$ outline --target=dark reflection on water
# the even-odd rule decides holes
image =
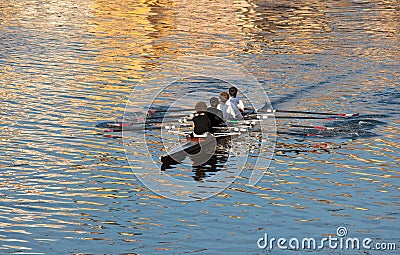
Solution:
[[[266,252],[257,249],[256,241],[266,232],[272,237],[320,237],[335,233],[338,226],[347,226],[350,237],[366,237],[397,243],[399,219],[398,157],[399,153],[399,121],[397,108],[399,101],[399,6],[397,1],[236,1],[229,3],[218,1],[76,1],[29,1],[0,1],[0,66],[0,148],[0,253],[8,254],[73,253],[104,254],[179,254],[183,253],[208,254],[261,254]],[[247,185],[248,171],[224,192],[211,199],[195,203],[180,203],[167,200],[152,193],[138,182],[126,160],[121,139],[111,139],[98,134],[95,124],[121,115],[132,87],[142,88],[144,93],[154,93],[141,82],[144,75],[166,61],[189,53],[225,57],[239,63],[260,80],[276,108],[285,109],[365,113],[374,125],[367,128],[375,136],[355,137],[323,137],[279,135],[275,158],[264,178],[254,187]],[[286,120],[277,121],[277,130],[292,131],[289,125],[320,125],[323,120]],[[139,168],[148,166],[149,160],[138,155]],[[343,251],[324,250],[319,253],[339,253]],[[139,94],[136,104],[143,105]]]

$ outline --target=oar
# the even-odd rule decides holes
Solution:
[[[333,120],[340,117],[341,118],[340,116],[326,117],[308,116],[283,116],[275,115],[272,113],[268,113],[262,114],[264,113],[253,113],[255,114],[250,114],[247,116],[253,118],[249,120],[251,120],[255,119],[255,118],[259,120],[262,119],[267,119],[272,118],[279,119],[277,118],[284,119],[318,119],[329,120]]]
[[[319,126],[315,126],[301,125],[290,125],[290,127],[296,127],[310,129],[325,130],[337,130],[340,128],[334,127]]]
[[[129,126],[125,127],[116,127],[116,129],[107,129],[102,132],[108,133],[112,132],[119,133],[123,131],[138,131],[153,130],[160,129],[160,127],[152,126],[148,126],[143,129],[143,127],[133,126]]]
[[[345,117],[353,117],[361,115],[358,113],[344,113],[324,112],[303,111],[291,110],[270,109],[266,109],[268,110],[258,110],[259,113],[265,112],[270,113],[290,113],[303,114],[324,115],[330,116]],[[163,110],[151,109],[147,112],[151,114],[157,113],[170,112],[179,112],[194,111],[194,109],[175,109]],[[246,108],[246,110],[252,110],[254,111],[256,109],[250,108]]]
[[[260,121],[260,119],[267,119],[271,118],[278,119],[316,119],[329,120],[333,120],[336,118],[334,117],[325,117],[307,116],[278,116],[271,114],[252,114],[251,117],[256,117],[256,119],[252,119],[250,120]]]
[[[272,118],[279,119],[312,119],[329,120],[333,120],[336,118],[328,117],[319,117],[303,116],[275,116]]]
[[[317,126],[298,125],[288,125],[291,127],[296,127],[308,129],[312,129],[328,131],[333,131],[344,132],[352,130],[351,128],[347,127],[341,127],[339,126],[335,127]]]
[[[175,112],[182,112],[191,111],[195,111],[195,109],[175,109],[161,110],[153,109],[149,109],[148,112],[151,115],[157,113]]]
[[[147,117],[144,119],[149,120],[156,120],[156,119],[158,120],[163,119],[176,118],[180,118],[188,116],[187,114],[182,114],[180,115],[174,115],[168,116],[170,115],[165,116],[153,117]]]
[[[237,126],[233,127],[228,126],[224,127],[212,127],[213,129],[226,130],[240,131],[243,132],[248,131],[248,126]]]
[[[323,112],[317,112],[305,111],[287,110],[272,109],[268,109],[265,111],[260,111],[258,112],[276,113],[289,113],[304,114],[323,115],[333,116],[342,117],[353,117],[361,115],[358,113],[341,113]]]
[[[298,136],[308,137],[311,136],[321,136],[320,134],[304,133],[297,132],[285,131],[276,131],[276,134],[281,135],[279,134],[284,134]]]
[[[305,116],[275,116],[272,114],[252,114],[248,116],[252,116],[257,117],[257,118],[246,120],[229,120],[226,122],[233,123],[239,123],[250,124],[254,124],[257,122],[263,121],[260,119],[267,119],[271,118],[280,119],[310,119],[329,120],[333,120],[336,118],[334,117],[325,117]],[[181,121],[189,121],[193,119],[189,118],[183,118],[185,119]]]
[[[212,127],[212,129],[223,130],[227,130],[240,131],[245,132],[243,131],[248,131],[248,126],[241,125],[239,126],[222,126]],[[174,125],[168,126],[170,125],[163,127],[169,131],[175,131],[172,129],[180,128]]]
[[[185,135],[185,136],[190,134],[193,132],[187,131],[172,130],[167,130],[168,133],[178,134],[181,135]]]
[[[239,132],[231,132],[227,133],[216,133],[214,134],[215,138],[229,136],[241,135],[241,133]]]

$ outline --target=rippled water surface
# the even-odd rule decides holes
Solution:
[[[257,247],[257,240],[266,233],[272,238],[320,238],[335,234],[338,226],[346,226],[349,237],[372,238],[375,242],[399,242],[399,137],[400,127],[399,114],[400,96],[399,69],[399,4],[397,0],[374,1],[162,1],[55,0],[34,1],[0,0],[0,119],[0,254],[302,254],[307,251],[262,250]],[[278,136],[274,158],[267,173],[256,186],[247,185],[246,177],[240,178],[226,190],[216,196],[201,202],[178,202],[166,199],[148,190],[136,179],[126,159],[122,139],[103,136],[95,126],[99,122],[114,119],[123,114],[126,101],[134,87],[144,95],[154,92],[143,82],[144,76],[166,61],[191,54],[223,57],[239,64],[257,78],[267,92],[274,108],[310,111],[358,112],[362,115],[355,120],[367,122],[365,126],[332,134],[321,133],[309,130],[313,136],[295,135],[305,130],[292,125],[310,125],[353,126],[349,121],[329,121],[318,119],[276,119]],[[312,251],[319,254],[376,254],[376,251],[332,249]],[[138,166],[145,167],[152,163],[147,158],[138,156]],[[141,95],[137,95],[137,106],[147,107]],[[180,91],[170,91],[171,95],[179,95]],[[396,254],[394,250],[381,254]]]

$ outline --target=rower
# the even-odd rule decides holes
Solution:
[[[229,94],[230,96],[229,101],[230,101],[232,105],[236,106],[240,111],[242,113],[246,112],[245,111],[245,108],[243,102],[240,98],[237,97],[238,89],[236,87],[232,86],[233,87],[229,88]]]
[[[220,95],[220,103],[219,103],[217,108],[222,111],[224,121],[233,120],[240,118],[242,118],[241,112],[238,109],[238,108],[229,101],[229,94],[226,92],[221,92]]]
[[[225,124],[223,120],[223,114],[221,110],[217,109],[219,102],[218,98],[214,97],[213,96],[210,100],[210,107],[207,108],[207,114],[211,122],[211,127],[212,125],[211,132],[211,133],[215,133],[217,130],[214,128],[217,127],[224,126]]]
[[[206,103],[202,102],[198,102],[195,106],[195,111],[196,111],[198,115],[193,117],[192,122],[193,120],[193,134],[192,132],[193,137],[206,137],[208,132],[211,131],[211,122],[209,118],[206,114],[207,110],[207,106]]]

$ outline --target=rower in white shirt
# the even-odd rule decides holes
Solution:
[[[224,121],[231,120],[239,119],[243,119],[242,115],[236,106],[229,101],[229,94],[226,92],[221,92],[220,95],[220,102],[217,107],[217,109],[221,110],[223,114],[223,117]]]
[[[241,113],[243,113],[245,112],[245,108],[243,102],[240,98],[237,97],[238,89],[236,87],[232,86],[233,87],[229,88],[229,94],[230,96],[229,101],[230,101],[232,105],[234,105],[238,108]]]

